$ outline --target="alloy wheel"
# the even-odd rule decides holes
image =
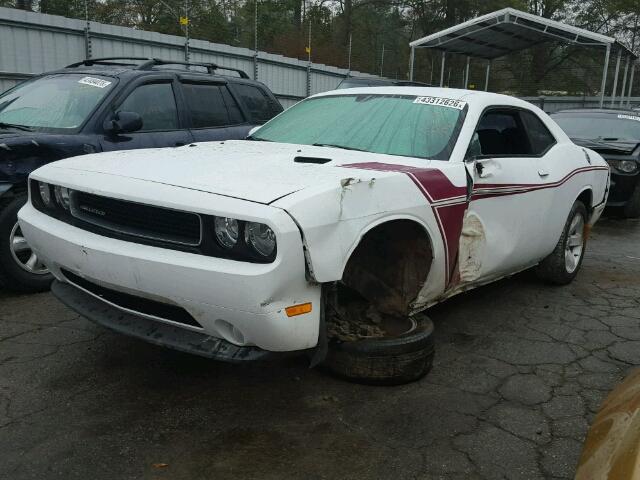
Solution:
[[[19,223],[16,223],[12,229],[9,239],[10,245],[10,250],[13,258],[20,268],[32,274],[39,275],[45,275],[49,273],[49,271],[35,252],[31,249],[21,231]]]
[[[567,239],[565,249],[565,266],[568,273],[573,273],[579,265],[584,249],[584,230],[585,224],[584,217],[579,213],[576,214],[571,221],[567,234]]]

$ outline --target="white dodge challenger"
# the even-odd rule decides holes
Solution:
[[[217,359],[240,362],[270,357],[277,353],[303,351],[345,377],[372,383],[398,383],[419,378],[429,370],[433,353],[430,321],[421,311],[453,295],[534,266],[544,281],[563,285],[575,278],[583,259],[588,230],[600,216],[607,198],[609,170],[605,161],[593,151],[575,145],[545,113],[530,104],[508,96],[463,90],[408,87],[346,89],[317,95],[295,105],[254,132],[247,140],[193,144],[175,149],[154,149],[96,154],[59,161],[36,170],[30,177],[30,201],[19,213],[21,229],[32,248],[54,274],[53,292],[59,299],[94,322],[150,342]]]

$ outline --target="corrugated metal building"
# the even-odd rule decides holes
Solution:
[[[90,22],[88,36],[85,31],[86,21],[7,8],[0,8],[0,92],[35,74],[57,69],[86,58],[87,50],[94,57],[127,56],[145,56],[173,60],[184,60],[184,37],[173,36],[129,28]],[[345,76],[378,78],[376,76],[315,63],[309,66],[308,62],[258,51],[257,65],[258,80],[266,84],[286,107],[311,94],[334,89]],[[247,49],[192,39],[189,44],[190,60],[196,62],[210,62],[242,69],[252,76],[254,71],[254,51]]]

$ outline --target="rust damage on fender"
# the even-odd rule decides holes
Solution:
[[[427,278],[433,258],[431,246],[426,233],[420,225],[411,221],[398,220],[389,222],[376,227],[365,235],[347,263],[342,280],[343,284],[358,293],[380,313],[393,316],[407,316],[411,311],[411,305],[418,295]]]

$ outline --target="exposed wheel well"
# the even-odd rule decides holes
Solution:
[[[583,191],[582,191],[578,197],[577,200],[581,201],[584,205],[587,210],[588,213],[590,214],[592,210],[592,199],[593,195],[591,189],[587,189]]]
[[[433,258],[432,244],[429,236],[423,226],[413,220],[393,220],[375,227],[364,235],[359,244],[353,252],[348,261],[343,274],[342,281],[345,285],[356,291],[372,304],[382,313],[393,315],[406,315],[428,276]]]

